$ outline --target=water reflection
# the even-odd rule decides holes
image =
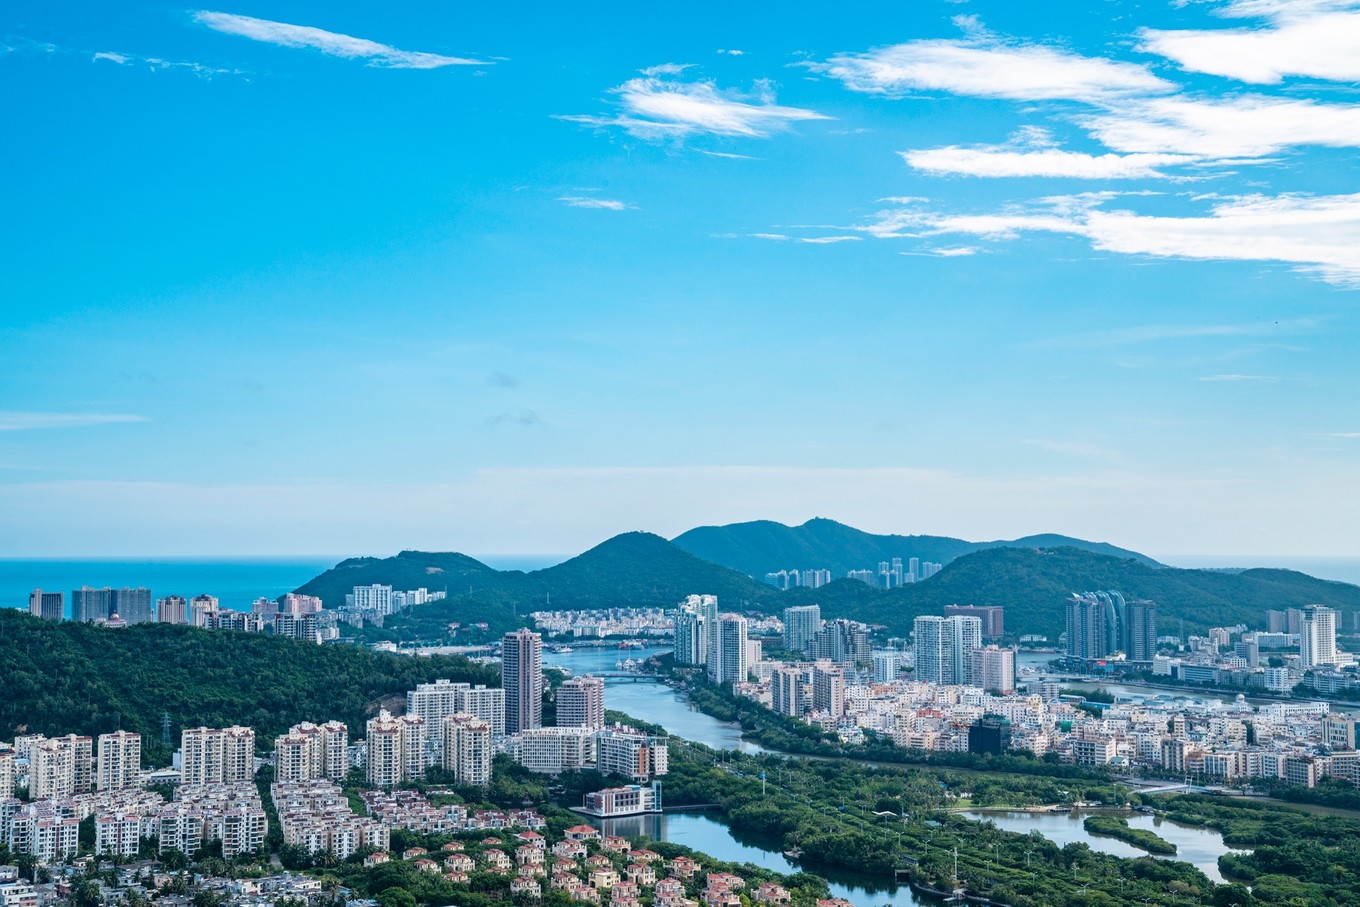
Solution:
[[[1075,842],[1086,843],[1092,850],[1120,857],[1146,857],[1146,852],[1120,840],[1089,834],[1082,825],[1086,814],[1079,811],[1056,813],[1035,813],[1019,811],[967,811],[962,814],[977,821],[991,821],[1004,830],[1025,834],[1036,831],[1060,846]],[[1127,816],[1130,827],[1152,831],[1177,846],[1177,855],[1157,858],[1190,863],[1215,882],[1224,884],[1225,880],[1219,870],[1217,860],[1222,854],[1236,851],[1225,844],[1220,833],[1211,829],[1181,825],[1170,820],[1143,814]]]
[[[545,666],[563,667],[576,676],[588,673],[605,676],[606,707],[664,727],[671,734],[718,749],[730,749],[749,754],[765,752],[759,745],[742,739],[740,724],[714,718],[699,711],[682,692],[657,681],[643,678],[620,677],[619,664],[628,659],[640,661],[672,650],[666,647],[635,649],[597,648],[577,648],[568,653],[544,651]]]
[[[739,839],[721,819],[721,814],[705,812],[688,812],[609,819],[590,819],[606,834],[616,834],[634,838],[641,837],[681,844],[723,861],[753,864],[775,872],[793,874],[804,870],[779,852],[777,843],[743,835]],[[908,886],[878,886],[872,879],[827,871],[819,867],[808,871],[827,879],[833,897],[844,898],[859,907],[933,905],[935,901],[916,896]]]

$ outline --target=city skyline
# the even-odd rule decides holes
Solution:
[[[148,0],[111,7],[18,2],[0,13],[1,108],[21,139],[0,148],[11,216],[1,230],[0,533],[11,556],[279,554],[299,551],[575,551],[632,528],[670,536],[696,525],[764,518],[796,523],[822,513],[869,530],[995,538],[1054,531],[1157,553],[1353,555],[1360,490],[1355,299],[1360,277],[1356,4],[1251,0],[1037,9],[992,2],[878,4],[832,18],[798,4],[775,16],[702,6],[625,15],[542,6],[529,30],[493,12],[426,6],[400,13],[356,3],[184,7]]]

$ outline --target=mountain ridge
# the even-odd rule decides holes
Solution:
[[[834,577],[844,577],[848,570],[875,569],[880,561],[913,558],[946,564],[966,554],[997,547],[1023,547],[1044,548],[1073,547],[1115,557],[1136,559],[1151,566],[1164,566],[1146,555],[1105,542],[1093,542],[1053,533],[1036,534],[1012,540],[972,541],[945,536],[923,535],[874,534],[819,516],[796,526],[766,520],[711,526],[697,527],[671,539],[675,544],[702,558],[757,578],[782,569],[829,569]]]

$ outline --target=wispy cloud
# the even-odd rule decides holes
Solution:
[[[840,54],[823,63],[804,64],[814,71],[833,77],[855,91],[901,97],[914,92],[941,91],[967,96],[1031,101],[1050,100],[1104,101],[1175,91],[1177,86],[1160,78],[1139,64],[1082,56],[1063,49],[978,34],[963,39],[913,41],[859,53]]]
[[[699,149],[699,153],[709,156],[718,158],[740,160],[759,160],[761,159],[753,156],[733,153],[712,151]]]
[[[617,200],[589,197],[569,196],[556,199],[565,205],[570,207],[616,211],[622,211],[632,207],[624,202]]]
[[[199,11],[194,14],[195,21],[213,30],[283,47],[312,49],[327,55],[346,59],[363,60],[370,66],[383,68],[430,69],[463,65],[491,65],[490,61],[403,50],[373,41],[312,27],[285,23],[222,12]]]
[[[1239,18],[1265,17],[1270,25],[1219,29],[1173,30],[1142,29],[1139,33],[1141,50],[1171,59],[1185,70],[1216,75],[1256,84],[1276,84],[1291,76],[1350,82],[1360,81],[1360,11],[1350,2],[1254,2],[1231,4],[1220,11],[1224,15]]]
[[[0,411],[0,432],[34,430],[58,428],[77,428],[122,423],[133,423],[148,421],[144,416],[124,414],[62,413],[22,411]]]
[[[710,80],[683,81],[671,77],[688,67],[666,64],[645,70],[642,77],[629,80],[612,91],[622,112],[614,115],[558,115],[558,119],[596,127],[617,127],[643,139],[681,138],[694,134],[754,137],[766,137],[797,122],[830,119],[814,110],[778,105],[769,82],[759,82],[751,95],[722,89]]]
[[[860,241],[863,237],[852,235],[828,235],[830,236],[801,237],[797,240],[802,243],[815,244],[833,244],[852,241]]]
[[[1244,383],[1268,383],[1278,381],[1278,376],[1268,376],[1241,374],[1219,374],[1197,378],[1196,381],[1207,382]]]
[[[1004,145],[949,146],[898,152],[913,169],[936,175],[958,175],[995,178],[1010,177],[1034,177],[1096,179],[1166,178],[1170,175],[1163,168],[1195,162],[1199,158],[1189,155],[1160,153],[1156,154],[1092,154],[1065,150],[1055,147],[1047,130],[1031,129],[1020,132]]]
[[[1085,237],[1095,249],[1123,254],[1185,259],[1283,262],[1340,285],[1360,286],[1360,194],[1325,196],[1289,195],[1213,199],[1208,214],[1187,216],[1146,215],[1127,210],[1110,210],[1102,205],[1109,195],[1097,193],[1081,196],[1055,197],[1032,206],[1018,206],[980,214],[939,214],[915,205],[882,211],[857,229],[869,235],[886,238],[963,234],[995,240],[1010,240],[1028,232],[1048,232]]]

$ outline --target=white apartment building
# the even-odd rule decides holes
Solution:
[[[777,713],[801,718],[806,708],[803,675],[802,669],[794,667],[779,667],[771,675],[772,709]]]
[[[93,779],[93,740],[89,737],[70,735],[64,737],[44,739],[31,747],[30,754],[29,792],[33,800],[63,798],[90,791]]]
[[[970,665],[970,681],[972,685],[994,694],[1009,694],[1015,692],[1015,650],[991,645],[984,648],[974,649],[969,653]]]
[[[600,731],[595,739],[596,755],[596,767],[600,772],[624,775],[640,782],[668,773],[668,738],[647,735],[629,728],[617,727]]]
[[[0,748],[0,799],[12,797],[14,792],[15,776],[15,754],[12,749]]]
[[[443,747],[442,752],[443,768],[453,774],[459,783],[486,786],[491,782],[493,752],[491,728],[486,722],[475,716],[466,714],[454,714],[443,719],[442,728]]]
[[[556,724],[560,727],[581,727],[599,730],[605,726],[605,689],[603,679],[589,675],[577,678],[569,678],[559,687],[556,698]]]
[[[473,715],[487,723],[493,736],[505,736],[505,689],[452,682],[444,678],[429,684],[420,684],[407,694],[407,714],[422,717],[430,729],[440,729],[445,718],[457,714]],[[433,755],[437,755],[443,736],[436,731],[429,735]]]
[[[121,730],[116,732],[100,735],[98,739],[98,755],[96,773],[96,789],[101,792],[138,787],[141,768],[141,734]]]
[[[374,611],[380,615],[387,615],[392,613],[392,601],[393,587],[385,585],[374,584],[353,587],[352,592],[347,598],[346,605],[356,610],[369,610]]]
[[[947,685],[968,684],[971,666],[970,652],[982,646],[981,619],[973,616],[940,617],[927,615],[915,618],[914,626],[915,677],[921,680]]]
[[[327,850],[342,861],[363,848],[386,850],[390,848],[390,830],[383,822],[355,815],[339,786],[328,780],[296,783],[276,783],[271,786],[271,796],[279,816],[281,833],[285,844],[302,848],[311,854]]]
[[[125,857],[134,857],[138,854],[144,830],[150,833],[155,823],[143,817],[139,812],[120,812],[100,813],[95,818],[95,854]]]
[[[1300,653],[1300,667],[1305,670],[1316,667],[1334,665],[1338,663],[1336,644],[1336,611],[1320,605],[1308,605],[1303,609],[1299,635]]]
[[[837,720],[845,715],[845,673],[838,667],[824,663],[820,663],[812,669],[813,705],[814,711],[822,712]]]
[[[583,728],[548,727],[529,729],[511,738],[510,752],[515,761],[535,772],[553,774],[585,768],[595,763],[596,732]]]
[[[275,780],[281,782],[300,782],[324,779],[343,780],[348,772],[348,734],[346,725],[337,721],[330,721],[320,725],[305,722],[291,728],[289,732],[276,738],[274,759],[275,767]]]
[[[747,618],[731,613],[719,615],[713,634],[713,644],[710,650],[707,666],[709,679],[717,684],[745,682],[750,671],[747,660],[748,624]]]
[[[783,636],[785,648],[790,651],[800,652],[806,651],[813,638],[822,626],[820,605],[806,605],[786,608],[783,613],[784,632]]]
[[[254,776],[255,732],[249,727],[233,726],[226,728],[187,728],[182,731],[180,771],[182,784],[215,784],[249,782]]]
[[[367,748],[366,775],[368,783],[373,786],[390,787],[400,783],[403,779],[404,762],[402,753],[403,733],[403,724],[383,709],[378,716],[367,721]]]

